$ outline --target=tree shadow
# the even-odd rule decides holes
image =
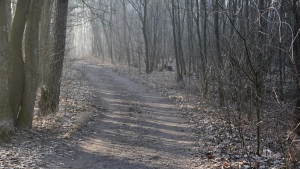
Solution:
[[[66,146],[75,151],[74,155],[57,158],[62,154],[67,152],[55,153],[44,160],[56,160],[66,165],[59,165],[59,167],[74,168],[78,167],[93,168],[177,168],[190,168],[188,162],[191,158],[191,149],[194,145],[195,141],[191,135],[191,131],[179,109],[168,100],[156,94],[152,91],[139,84],[133,82],[110,71],[97,66],[84,65],[86,71],[85,76],[89,85],[93,88],[94,104],[104,108],[96,110],[95,114],[101,114],[101,116],[97,116],[81,127],[80,132],[72,134],[72,139],[76,141],[76,146],[69,146],[66,142]]]

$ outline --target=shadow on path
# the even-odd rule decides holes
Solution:
[[[75,139],[76,145],[71,145],[67,144],[62,150],[54,153],[49,159],[53,159],[53,166],[46,166],[50,168],[52,167],[75,168],[103,168],[118,169],[177,168],[193,168],[192,151],[195,141],[187,124],[183,113],[173,104],[167,99],[156,94],[156,92],[142,85],[131,81],[127,78],[121,76],[110,70],[98,66],[77,62],[74,69],[84,70],[85,77],[88,84],[92,89],[94,97],[94,115],[87,124],[82,127],[80,132],[73,135],[71,139]]]

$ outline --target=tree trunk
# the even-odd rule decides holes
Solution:
[[[25,71],[25,83],[23,96],[21,108],[16,125],[31,128],[32,124],[34,107],[36,98],[36,94],[38,85],[39,73],[39,50],[38,46],[39,34],[39,24],[43,1],[37,0],[32,0],[31,3],[30,10],[28,15],[28,19],[25,32],[25,67],[24,65]]]
[[[12,19],[12,12],[11,14],[12,10],[11,5],[11,0],[5,0],[6,10],[7,24],[7,32],[9,33],[11,29]]]
[[[40,22],[39,33],[40,41],[39,39],[40,51],[40,67],[39,74],[40,72],[39,80],[41,85],[39,86],[42,86],[47,83],[48,78],[50,71],[50,66],[49,68],[50,63],[51,47],[51,38],[50,34],[51,22],[51,17],[52,7],[54,0],[48,0],[43,2],[43,9],[42,9]]]
[[[0,80],[0,90],[1,88],[0,97],[0,138],[5,138],[11,134],[13,133],[14,129],[12,117],[10,104],[8,99],[9,95],[8,88],[8,68],[9,64],[8,49],[8,43],[7,24],[7,20],[5,8],[5,4],[4,0],[0,0],[0,27],[4,29],[0,29]]]
[[[27,14],[29,10],[31,0],[20,0],[17,4],[16,10],[12,25],[11,32],[9,40],[10,60],[9,69],[9,77],[8,81],[9,89],[9,98],[12,109],[12,113],[15,125],[17,118],[18,114],[22,100],[24,85],[25,80],[24,67],[24,63],[22,53],[22,45],[23,35],[25,27]]]
[[[142,21],[143,27],[143,34],[145,46],[145,57],[146,57],[145,59],[146,73],[150,73],[150,65],[149,50],[149,46],[148,33],[147,16],[148,15],[147,12],[147,8],[148,0],[144,0],[144,13],[143,17],[144,16]]]
[[[257,155],[260,155],[261,139],[261,115],[262,111],[261,109],[263,104],[261,100],[262,100],[264,83],[264,79],[263,78],[267,71],[265,71],[265,67],[269,67],[263,62],[267,59],[264,56],[265,49],[263,47],[265,44],[265,40],[263,32],[266,30],[266,22],[262,15],[263,15],[265,9],[264,6],[264,0],[259,0],[259,9],[260,15],[259,17],[261,25],[260,25],[257,43],[259,43],[262,47],[259,54],[258,55],[257,61],[259,70],[255,72],[255,92],[256,112],[256,124],[257,122],[256,131],[256,141],[257,145],[256,152]]]
[[[219,98],[220,102],[220,106],[224,106],[224,91],[222,79],[222,75],[223,61],[220,45],[220,41],[219,24],[219,7],[218,0],[215,0],[215,12],[214,19],[215,33],[216,41],[217,59],[217,75]]]
[[[181,21],[181,13],[180,2],[181,1],[177,0],[177,27],[178,27],[177,31],[178,39],[177,37],[178,42],[178,46],[179,60],[180,67],[181,71],[181,75],[182,79],[180,79],[178,80],[183,82],[183,77],[182,75],[186,75],[186,66],[184,56],[182,45],[182,39],[184,27],[184,16],[182,18],[182,24]],[[182,13],[184,14],[184,12]]]
[[[178,21],[179,23],[180,18],[178,18],[176,12],[178,12],[180,11],[177,11],[175,5],[175,1],[173,0],[171,2],[171,15],[173,34],[173,42],[175,54],[176,66],[176,72],[177,78],[176,76],[176,81],[179,82],[183,81],[182,70],[182,66],[180,53],[181,55],[179,48],[180,48],[179,39],[180,38],[178,34],[180,31],[176,30],[181,28],[178,25]]]
[[[109,22],[110,26],[110,34],[109,32],[110,37],[109,35],[110,40],[109,43],[110,41],[109,49],[109,53],[112,65],[113,63],[114,65],[113,52],[113,41],[112,43],[113,39],[112,34],[113,33],[112,26],[112,14],[113,16],[112,8],[113,4],[112,6],[112,1],[110,1],[110,9],[111,7],[110,11],[111,9],[110,14],[110,18],[109,20],[110,24]]]
[[[101,20],[101,22],[102,24],[105,37],[107,46],[107,51],[108,51],[111,62],[111,64],[114,64],[113,60],[112,51],[111,49],[113,49],[109,46],[111,46],[111,41],[110,43],[111,39],[110,37],[109,39],[109,35],[107,31],[106,24],[105,26],[104,21]]]
[[[203,80],[203,96],[206,97],[207,97],[208,91],[208,82],[207,65],[207,22],[208,18],[207,9],[206,0],[202,0],[202,4],[204,9],[204,16],[202,24],[203,30],[203,53],[201,50],[200,53],[202,53],[201,58],[202,65],[201,65]],[[200,13],[199,8],[198,1],[196,1],[197,5],[197,31],[198,35],[199,45],[200,51],[202,46],[201,40],[200,27]]]
[[[45,114],[54,113],[57,111],[59,105],[59,101],[60,89],[62,73],[63,65],[65,50],[66,32],[67,20],[68,4],[68,0],[57,0],[56,5],[56,11],[54,31],[54,43],[52,51],[53,52],[53,56],[52,60],[50,64],[50,71],[51,73],[48,81],[46,86],[47,87],[42,89],[41,98],[40,102],[39,100],[39,105],[41,113],[45,115]]]
[[[188,42],[189,55],[188,62],[188,79],[190,84],[190,81],[192,69],[192,62],[194,57],[193,34],[194,34],[193,29],[193,18],[192,14],[193,10],[193,3],[188,0],[186,0],[185,3],[186,3],[187,15],[187,20]]]
[[[124,22],[123,20],[124,24],[123,22],[124,26],[123,24],[124,28],[124,47],[126,52],[127,60],[128,68],[130,71],[130,67],[131,63],[130,57],[129,42],[127,36],[127,23],[128,25],[127,16],[127,10],[126,1],[124,0],[122,2],[123,8]]]
[[[294,77],[295,75],[297,85],[296,96],[296,100],[294,113],[296,117],[296,123],[297,129],[296,131],[299,135],[300,133],[300,126],[299,128],[300,120],[300,96],[300,78],[299,74],[300,68],[300,40],[299,35],[296,37],[295,38],[295,40],[293,44],[294,56],[291,58],[294,58],[294,61],[292,61],[293,65],[294,73]],[[294,35],[295,37],[297,35],[300,28],[300,13],[299,8],[297,2],[297,0],[293,0],[293,6],[294,24]]]
[[[156,66],[155,60],[158,59],[157,56],[157,45],[158,37],[159,29],[158,31],[159,17],[159,4],[156,2],[155,10],[152,6],[151,9],[155,11],[150,12],[152,13],[152,26],[153,24],[152,33],[152,39],[150,38],[152,42],[150,42],[151,44],[151,49],[149,57],[150,62],[149,65],[150,66],[149,69],[151,73],[153,71],[155,66]]]

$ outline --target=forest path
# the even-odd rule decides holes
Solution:
[[[54,163],[48,168],[97,168],[120,169],[149,169],[156,168],[189,169],[194,167],[193,160],[193,155],[195,139],[192,134],[183,112],[169,100],[161,96],[153,90],[146,86],[132,81],[126,77],[121,76],[107,68],[82,62],[76,62],[74,66],[76,70],[80,70],[84,72],[85,79],[88,85],[92,88],[93,98],[93,107],[97,110],[87,124],[83,126],[78,133],[73,134],[71,144],[66,143],[63,149],[48,157]]]

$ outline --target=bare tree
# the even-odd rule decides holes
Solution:
[[[6,10],[7,24],[8,34],[10,30],[11,29],[12,19],[12,11],[11,4],[11,0],[5,0]]]
[[[151,72],[150,68],[150,64],[149,39],[148,34],[149,30],[148,23],[148,7],[149,1],[147,0],[138,0],[134,1],[132,0],[128,0],[128,1],[132,6],[134,9],[138,14],[139,18],[142,23],[142,29],[144,41],[145,47],[145,59],[146,73],[150,73]]]
[[[24,68],[25,72],[25,80],[24,89],[21,107],[18,117],[17,125],[30,128],[32,125],[34,107],[36,98],[36,94],[38,85],[39,73],[39,48],[38,44],[39,36],[39,25],[43,2],[39,0],[31,0],[30,10],[28,15],[28,19],[25,32],[25,64]]]
[[[49,72],[50,74],[50,64],[51,46],[51,42],[52,40],[50,35],[51,21],[52,8],[54,0],[48,0],[43,3],[43,8],[42,8],[40,25],[39,30],[39,36],[40,56],[40,60],[39,58],[40,64],[39,77],[41,86],[42,86],[47,83]]]
[[[2,0],[0,2],[0,27],[4,29],[0,29],[0,65],[1,63],[0,72],[0,86],[1,90],[0,97],[0,138],[4,138],[10,135],[14,130],[13,122],[11,113],[11,109],[9,101],[7,98],[9,97],[8,86],[8,73],[9,59],[8,46],[7,21],[5,6],[5,2]]]
[[[60,88],[62,73],[63,64],[65,52],[66,32],[67,20],[68,4],[68,0],[57,0],[56,5],[55,21],[54,32],[54,43],[52,51],[53,55],[53,57],[50,64],[50,74],[49,79],[45,87],[46,88],[42,88],[41,99],[39,102],[40,109],[42,113],[43,114],[47,114],[56,112],[58,108],[59,102]]]
[[[127,36],[128,32],[128,28],[127,24],[128,26],[127,15],[127,7],[126,0],[124,0],[122,1],[123,9],[124,21],[123,21],[124,37],[124,46],[126,53],[127,58],[127,62],[129,70],[130,70],[131,61],[130,50],[129,44],[129,40],[128,36],[130,36],[130,34],[128,35]]]
[[[223,82],[222,77],[223,61],[221,49],[220,44],[221,43],[220,40],[219,23],[219,0],[215,0],[214,7],[215,8],[214,11],[215,12],[214,17],[214,21],[215,37],[217,56],[216,73],[217,77],[218,87],[219,96],[220,106],[224,106],[224,102],[225,100]]]
[[[22,50],[22,45],[23,35],[25,27],[27,14],[29,10],[31,0],[21,0],[23,1],[18,1],[15,14],[12,25],[9,41],[10,60],[9,69],[9,77],[8,81],[9,89],[9,97],[10,103],[12,107],[12,110],[14,122],[16,124],[18,113],[21,105],[24,87],[25,79],[24,68],[24,64]]]
[[[174,0],[172,0],[171,3],[171,16],[172,20],[173,36],[173,42],[175,54],[176,64],[176,71],[177,75],[176,80],[178,82],[182,82],[183,80],[183,75],[185,70],[185,66],[184,62],[182,46],[182,27],[180,26],[184,25],[181,23],[182,16],[181,18],[180,9],[180,5],[178,0],[176,4]]]

